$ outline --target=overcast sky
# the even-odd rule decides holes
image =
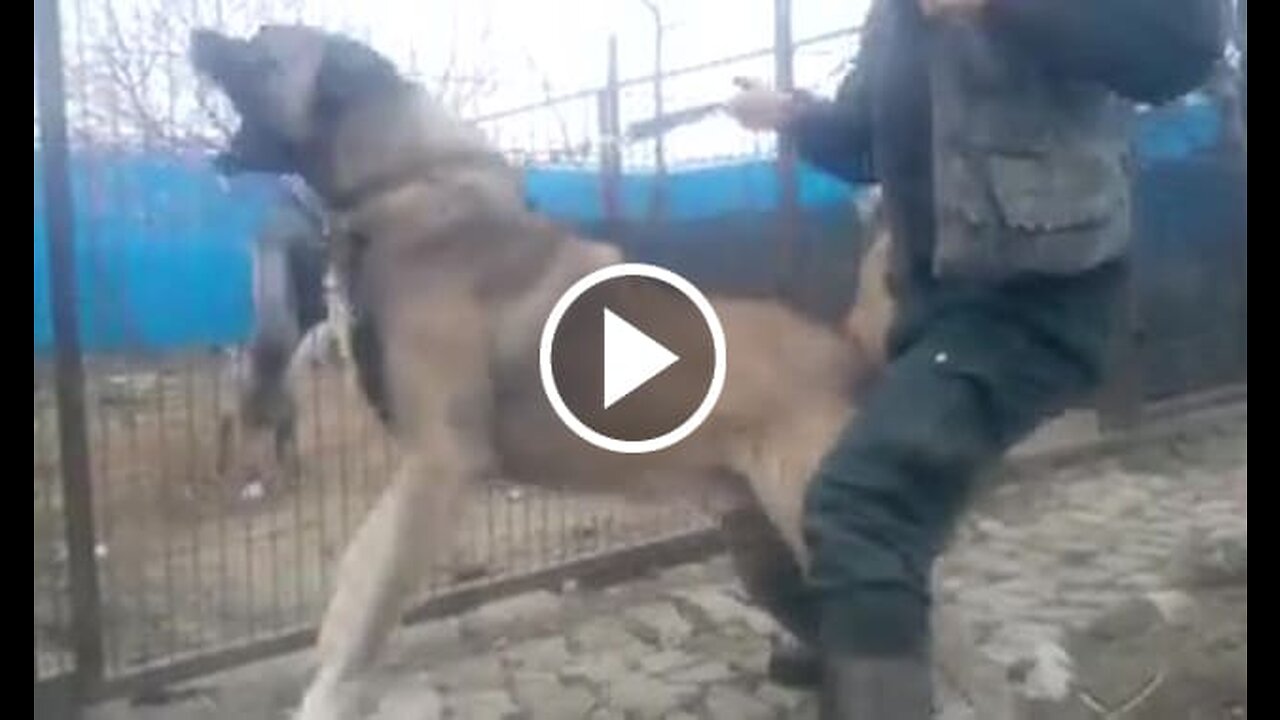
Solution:
[[[251,32],[259,23],[302,22],[356,35],[432,86],[442,72],[484,79],[484,92],[469,93],[459,111],[470,118],[481,118],[556,96],[601,87],[606,81],[608,38],[616,37],[622,79],[651,76],[655,62],[655,17],[645,0],[62,0],[64,55],[70,73],[77,62],[110,86],[120,82],[107,63],[92,54],[111,47],[116,55],[161,56],[169,69],[135,66],[133,74],[149,77],[142,92],[155,120],[168,125],[201,122],[194,93],[195,83],[183,48],[189,23],[217,25],[232,32]],[[671,70],[762,50],[756,57],[666,80],[663,94],[666,112],[728,97],[735,75],[772,80],[773,0],[651,0],[659,8],[663,29],[662,67]],[[595,96],[482,124],[505,149],[540,152],[578,146],[598,137]],[[770,149],[770,139],[743,132],[725,118],[716,117],[674,131],[665,138],[671,162],[715,159]],[[110,117],[134,99],[134,88],[88,94],[80,78],[68,77],[71,129],[95,128],[89,135],[109,144],[128,130]],[[798,48],[795,57],[796,84],[820,92],[830,91],[856,50],[856,35],[848,34]],[[869,0],[792,0],[793,38],[798,42],[861,25]],[[625,89],[621,97],[622,125],[653,117],[653,85],[639,84]],[[653,143],[636,143],[626,149],[624,160],[632,168],[650,164]]]
[[[540,101],[545,97],[603,85],[606,78],[607,38],[612,34],[618,38],[619,72],[623,79],[651,74],[654,64],[654,15],[642,0],[439,0],[425,3],[406,0],[313,0],[307,4],[306,20],[355,32],[398,61],[430,78],[450,64],[462,73],[473,72],[494,78],[496,87],[477,98],[463,111],[478,117]],[[773,0],[656,0],[664,28],[663,67],[679,68],[767,48],[773,43]],[[579,144],[595,134],[596,118],[594,97],[485,124],[501,145],[537,150]],[[742,131],[725,118],[714,117],[667,135],[667,158],[674,163],[713,160],[750,152],[769,152],[770,140]],[[772,78],[773,59],[763,57],[666,81],[663,96],[667,112],[728,96],[734,75]],[[860,25],[868,0],[793,0],[793,37],[798,40]],[[856,37],[850,35],[801,49],[796,56],[796,84],[820,91],[829,91],[856,48]],[[622,94],[623,125],[652,116],[652,85],[633,87]],[[625,150],[627,165],[638,168],[652,162],[653,143],[636,143]]]
[[[458,111],[471,118],[482,118],[554,96],[600,87],[606,79],[608,37],[617,36],[621,78],[645,77],[653,72],[655,19],[645,0],[63,0],[65,41],[94,43],[94,39],[77,32],[76,16],[111,6],[127,26],[123,35],[133,52],[134,38],[145,38],[156,16],[197,14],[204,23],[219,15],[236,31],[250,31],[260,23],[300,21],[356,35],[432,86],[442,72],[483,79],[484,92],[467,94]],[[660,9],[664,29],[663,67],[671,70],[770,48],[773,41],[773,0],[652,0]],[[598,139],[597,98],[591,96],[481,124],[503,149],[532,151],[545,158],[547,151],[578,147]],[[718,159],[771,149],[771,138],[744,132],[726,118],[715,117],[671,132],[666,138],[668,160],[676,163]],[[773,77],[773,58],[766,55],[666,80],[663,95],[667,112],[728,97],[734,76]],[[829,94],[857,50],[857,36],[851,34],[798,48],[795,58],[796,85]],[[861,24],[870,0],[792,0],[793,37],[797,42]],[[653,117],[653,86],[641,83],[625,89],[621,97],[622,126]],[[651,164],[654,144],[646,141],[626,147],[623,160],[632,168]],[[194,98],[166,101],[169,85],[151,87],[170,114],[194,107]],[[83,104],[109,116],[97,96]],[[302,2],[302,13],[283,8]],[[185,67],[186,59],[171,60]]]

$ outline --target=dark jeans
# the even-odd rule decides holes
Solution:
[[[805,532],[812,555],[810,602],[796,604],[797,611],[817,615],[801,623],[813,626],[826,651],[840,654],[896,655],[924,653],[929,645],[930,572],[980,473],[1045,420],[1098,386],[1106,363],[1109,333],[1125,270],[1117,263],[1074,278],[1025,278],[997,288],[951,288],[936,286],[911,288],[902,298],[898,325],[891,343],[892,361],[821,466],[807,496]]]

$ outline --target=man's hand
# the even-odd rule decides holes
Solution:
[[[739,79],[734,82],[742,90],[725,104],[725,111],[746,128],[755,131],[776,131],[786,124],[795,111],[796,99],[790,94],[770,89],[758,81],[746,79]]]
[[[981,11],[987,5],[987,0],[919,0],[923,13],[928,17],[957,16],[974,15]]]

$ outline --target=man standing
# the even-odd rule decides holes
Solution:
[[[750,129],[779,131],[793,138],[801,158],[852,183],[879,182],[893,239],[893,283],[898,309],[886,371],[817,473],[806,502],[806,539],[811,550],[810,603],[796,603],[788,626],[814,629],[808,640],[822,652],[822,717],[867,720],[922,720],[932,713],[929,611],[930,572],[978,474],[1046,419],[1099,385],[1129,240],[1128,116],[1134,102],[1157,104],[1180,96],[1205,80],[1223,48],[1219,0],[873,0],[857,64],[832,102],[752,88],[731,101],[729,111]]]

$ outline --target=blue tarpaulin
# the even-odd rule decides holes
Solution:
[[[152,350],[242,342],[248,335],[251,319],[251,245],[255,231],[276,198],[271,183],[263,179],[219,180],[203,159],[152,155],[79,153],[72,158],[76,237],[75,252],[82,343],[87,351]],[[677,223],[772,212],[778,196],[774,165],[766,160],[673,172],[667,177],[666,219]],[[1136,131],[1135,145],[1141,158],[1178,158],[1215,143],[1221,134],[1219,114],[1211,104],[1189,103],[1145,114]],[[534,168],[527,171],[527,193],[542,212],[569,224],[592,224],[604,218],[598,174],[576,169]],[[48,263],[38,154],[35,175],[34,265],[34,345],[38,354],[51,348]],[[800,204],[809,211],[849,202],[849,188],[809,167],[800,168]],[[624,217],[641,218],[646,214],[654,180],[649,174],[623,176],[620,190]]]

